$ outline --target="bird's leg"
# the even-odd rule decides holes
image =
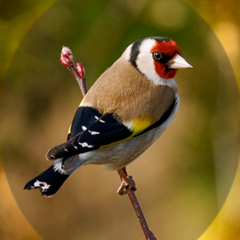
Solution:
[[[127,175],[126,168],[125,166],[124,168],[123,168],[119,170],[118,169],[118,173],[122,182],[121,183],[120,187],[118,188],[117,193],[120,195],[125,195],[127,193],[127,189],[129,188],[133,190],[134,191],[138,190],[137,189],[134,181],[132,178],[132,176]]]

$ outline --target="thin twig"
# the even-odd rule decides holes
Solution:
[[[141,209],[140,205],[134,192],[136,189],[135,183],[132,178],[131,176],[127,175],[126,168],[125,166],[123,169],[118,170],[118,173],[122,182],[121,183],[120,187],[118,189],[118,194],[123,195],[127,194],[132,204],[137,216],[144,233],[145,236],[147,240],[157,240],[153,234],[149,229],[143,213]],[[75,64],[72,52],[70,48],[63,46],[61,54],[61,62],[63,65],[67,67],[74,76],[80,88],[82,94],[84,97],[87,92],[86,84],[85,71],[83,67],[80,63]]]
[[[119,189],[118,189],[118,193],[123,196],[126,192],[127,193],[135,211],[141,226],[145,236],[147,240],[157,240],[153,234],[148,227],[148,226],[143,213],[141,209],[140,205],[134,192],[136,189],[134,181],[133,181],[131,176],[127,175],[126,168],[124,168],[117,171],[122,181],[122,183]],[[125,185],[125,189],[123,190],[122,191],[123,186],[124,185]],[[120,190],[121,190],[120,193],[119,190]],[[123,193],[122,195],[121,192]]]
[[[69,69],[72,74],[73,74],[80,88],[82,95],[85,96],[87,92],[86,84],[85,71],[83,67],[80,63],[75,64],[72,53],[71,49],[65,46],[62,47],[61,58],[61,63]]]

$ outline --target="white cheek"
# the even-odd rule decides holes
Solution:
[[[142,42],[142,43],[139,50],[139,54],[136,60],[136,63],[139,70],[149,79],[154,82],[159,79],[159,77],[156,72],[151,52],[151,50],[155,43],[155,40],[151,39],[147,39]]]
[[[156,73],[153,60],[151,54],[141,53],[138,58],[136,62],[139,70],[140,71],[151,81],[155,84],[158,85],[165,85],[170,87],[177,88],[177,86],[173,78],[171,79],[166,79],[162,78]]]
[[[150,80],[154,82],[155,84],[159,84],[160,79],[161,79],[156,72],[155,69],[154,63],[152,57],[148,52],[148,54],[142,53],[140,53],[138,57],[136,62],[137,64],[138,69]]]

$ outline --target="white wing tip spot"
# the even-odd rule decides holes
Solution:
[[[37,180],[38,181],[34,182],[34,187],[37,188],[41,188],[43,192],[44,192],[49,189],[50,186],[51,188],[51,185],[46,183],[46,182],[41,181]]]
[[[94,131],[90,131],[89,129],[89,133],[92,135],[96,135],[100,134],[100,132]]]
[[[82,130],[85,131],[87,130],[87,127],[86,126],[82,126]]]
[[[96,115],[94,116],[96,120],[98,120],[102,123],[106,123],[106,122],[97,116]]]
[[[100,119],[98,120],[102,123],[106,123],[104,120]]]
[[[84,143],[79,143],[79,145],[81,145],[83,147],[91,148],[95,146],[91,145],[90,145],[86,142],[82,142]]]

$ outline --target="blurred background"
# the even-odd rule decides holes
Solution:
[[[177,0],[84,0],[16,1],[0,2],[0,50],[2,62],[0,71],[1,89],[0,132],[1,147],[0,184],[0,239],[7,239],[145,239],[128,198],[120,197],[115,193],[120,183],[117,172],[110,172],[99,166],[86,166],[81,168],[69,178],[57,194],[51,199],[42,197],[38,191],[23,191],[24,184],[51,165],[43,156],[49,148],[65,141],[69,125],[81,98],[77,83],[66,68],[62,66],[59,59],[62,45],[70,46],[76,59],[85,66],[88,89],[102,72],[116,60],[130,43],[149,36],[167,36],[176,41],[181,48],[183,57],[195,68],[179,71],[176,78],[180,91],[181,102],[179,111],[173,122],[158,141],[136,161],[127,167],[129,174],[134,176],[138,189],[136,193],[150,228],[158,239],[167,240],[199,239],[215,239],[218,231],[223,239],[240,239],[240,216],[239,169],[236,175],[239,155],[239,103],[238,88],[240,81],[240,36],[239,15],[240,3],[236,0],[209,1]],[[213,220],[218,229],[211,228],[203,235]],[[227,227],[226,236],[221,233],[224,220]],[[220,217],[215,220],[220,210]]]

